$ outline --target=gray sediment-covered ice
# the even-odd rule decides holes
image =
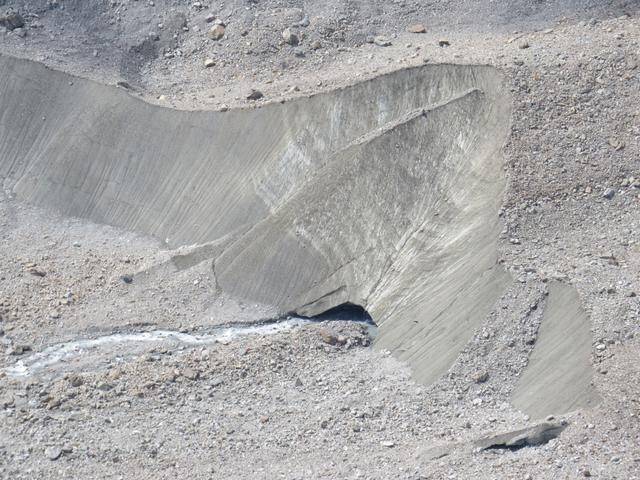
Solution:
[[[60,73],[28,61],[0,56],[0,172],[5,188],[22,201],[51,208],[66,214],[162,238],[169,246],[207,245],[198,252],[210,258],[219,288],[238,299],[273,306],[282,312],[310,316],[349,302],[366,308],[380,328],[376,344],[410,363],[418,381],[432,382],[448,369],[509,284],[510,277],[497,262],[498,213],[506,184],[501,150],[510,128],[510,100],[499,71],[487,66],[433,65],[397,71],[353,86],[299,100],[252,109],[223,112],[179,111],[147,104],[124,91]]]
[[[600,401],[592,385],[592,367],[590,362],[591,348],[591,332],[589,319],[581,306],[578,294],[572,286],[556,282],[550,284],[549,297],[539,332],[539,338],[531,355],[529,363],[522,376],[514,393],[513,402],[515,406],[538,418],[553,414],[594,406]]]

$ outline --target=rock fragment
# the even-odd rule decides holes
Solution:
[[[62,454],[63,453],[61,448],[56,446],[52,446],[54,447],[49,447],[45,449],[45,455],[49,460],[54,461],[60,458]]]
[[[263,98],[264,94],[260,91],[255,89],[251,89],[247,95],[246,98],[248,100],[252,100],[254,101]]]
[[[326,343],[330,345],[336,345],[340,342],[337,336],[330,333],[324,330],[321,330],[320,333],[321,340],[325,343]]]
[[[216,64],[214,60],[210,58],[207,58],[204,62],[204,67],[206,68],[210,68],[214,66]]]
[[[19,356],[20,355],[24,354],[24,353],[32,350],[32,347],[29,345],[22,345],[18,344],[20,345],[15,345],[7,352],[11,355]]]
[[[225,34],[225,26],[222,24],[217,24],[215,25],[209,29],[208,34],[209,38],[216,41],[222,39]]]
[[[478,383],[477,384],[486,382],[488,380],[489,376],[488,372],[484,371],[479,371],[472,375],[472,379],[474,383]]]
[[[378,46],[385,47],[392,45],[391,41],[386,37],[382,36],[377,36],[373,38],[373,43]]]
[[[310,21],[309,17],[305,15],[296,25],[302,27],[307,27],[310,25]]]
[[[38,269],[34,267],[30,267],[28,271],[30,274],[35,276],[42,277],[46,276],[46,272],[42,270]]]
[[[10,31],[24,27],[24,20],[22,16],[16,13],[12,13],[4,16],[0,16],[0,26],[4,27]]]
[[[410,33],[415,33],[417,34],[426,33],[426,29],[424,25],[420,23],[415,24],[411,25],[406,30]]]
[[[73,374],[69,379],[69,383],[70,383],[72,387],[76,388],[81,386],[85,383],[83,377],[77,374]]]
[[[285,29],[282,33],[282,37],[285,42],[286,43],[292,46],[295,46],[299,44],[299,38],[297,34],[293,32],[289,29]]]
[[[199,377],[199,372],[191,368],[186,368],[181,371],[182,376],[188,379],[189,380],[197,380]]]

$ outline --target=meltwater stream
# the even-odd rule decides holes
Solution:
[[[193,346],[220,343],[225,344],[240,336],[259,335],[270,335],[287,332],[306,325],[320,322],[324,319],[312,318],[290,317],[277,321],[246,325],[228,326],[216,328],[210,333],[198,335],[167,330],[159,330],[129,333],[116,333],[89,339],[82,339],[53,345],[18,361],[12,366],[5,369],[7,375],[15,377],[26,377],[38,371],[59,363],[68,362],[90,351],[95,351],[105,347],[118,347],[129,343],[154,343],[171,342]],[[370,336],[375,336],[376,328],[372,321],[368,319],[349,320],[367,327]]]

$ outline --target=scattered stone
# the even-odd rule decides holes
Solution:
[[[331,345],[337,345],[338,343],[338,337],[324,330],[320,330],[320,336],[323,342],[328,344]]]
[[[392,441],[381,441],[380,444],[384,447],[391,448],[395,446],[395,443]]]
[[[519,49],[528,49],[530,46],[528,42],[527,41],[523,41],[519,43],[518,46]]]
[[[83,377],[77,374],[73,374],[69,379],[69,384],[70,382],[71,386],[76,388],[83,385],[84,381]]]
[[[42,277],[46,276],[46,272],[43,271],[33,267],[28,270],[28,271],[30,274],[35,276]]]
[[[119,278],[126,284],[131,284],[133,281],[133,277],[130,275],[123,275]]]
[[[303,383],[300,378],[296,378],[295,382],[295,386],[298,387],[302,387],[303,385]]]
[[[225,34],[225,26],[222,24],[217,24],[215,25],[209,29],[208,34],[209,38],[216,41],[222,39]]]
[[[52,319],[56,319],[60,318],[61,315],[59,311],[57,310],[52,310],[49,314],[49,315]]]
[[[290,45],[295,46],[299,44],[299,37],[293,32],[289,29],[285,29],[282,33],[282,37],[285,42],[286,43]]]
[[[211,23],[215,21],[213,20],[216,20],[216,16],[212,13],[209,13],[205,18],[205,20],[207,23]]]
[[[609,138],[608,142],[610,146],[614,148],[615,152],[616,151],[622,150],[625,146],[624,142],[614,137],[610,138]]]
[[[186,368],[181,371],[181,375],[189,380],[197,380],[199,377],[199,372],[191,368]]]
[[[13,30],[13,33],[17,36],[21,38],[25,38],[27,35],[27,31],[23,28],[17,28]]]
[[[204,67],[206,68],[210,68],[216,65],[215,61],[213,59],[209,58],[207,58],[204,63]]]
[[[305,15],[298,23],[297,21],[297,26],[302,27],[307,27],[310,25],[310,21],[308,16]]]
[[[253,100],[253,101],[261,99],[265,95],[260,91],[255,89],[251,89],[247,95],[246,98],[248,100]]]
[[[312,50],[318,50],[323,47],[322,46],[321,42],[318,40],[313,40],[315,41],[311,42],[310,46]]]
[[[30,345],[18,344],[19,345],[15,345],[9,350],[8,354],[18,356],[24,354],[24,353],[32,350],[32,348]]]
[[[450,46],[450,42],[447,40],[442,39],[438,41],[438,45],[441,47],[446,47]]]
[[[54,447],[50,447],[46,448],[45,453],[46,456],[49,460],[54,461],[60,458],[62,454],[63,453],[61,448],[56,446],[52,446]]]
[[[426,29],[424,25],[420,23],[410,25],[407,30],[410,33],[415,33],[417,34],[426,33]]]
[[[603,194],[603,198],[611,200],[615,195],[615,190],[612,188],[607,188]]]
[[[269,422],[270,418],[267,416],[261,416],[260,419],[260,423],[265,424]]]
[[[472,380],[476,383],[483,383],[487,381],[489,377],[489,376],[488,372],[484,371],[480,371],[472,375]]]
[[[0,26],[4,27],[10,31],[24,27],[24,20],[22,16],[16,13],[12,13],[14,14],[9,14],[5,16],[0,16]]]
[[[213,388],[221,386],[223,384],[223,380],[219,378],[214,378],[211,382],[210,386],[211,385]]]
[[[392,44],[390,40],[386,37],[382,36],[377,36],[373,38],[373,43],[378,46],[384,47],[391,46]]]

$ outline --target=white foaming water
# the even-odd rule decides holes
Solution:
[[[7,375],[18,377],[28,376],[36,371],[71,359],[89,351],[98,349],[102,347],[117,346],[127,343],[156,343],[169,341],[191,345],[204,345],[216,343],[226,343],[240,336],[255,335],[270,335],[285,332],[315,322],[311,319],[297,318],[289,318],[273,323],[269,323],[221,328],[210,334],[195,335],[173,331],[162,330],[134,333],[118,333],[91,339],[85,339],[57,344],[46,348],[45,349],[17,362],[11,367],[5,369]]]

